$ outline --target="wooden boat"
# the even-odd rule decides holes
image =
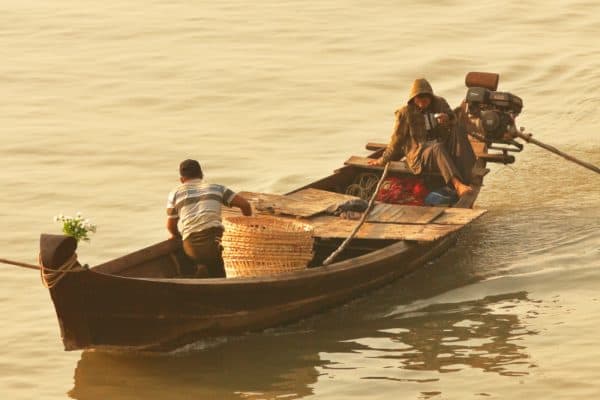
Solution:
[[[64,269],[75,254],[76,244],[74,238],[42,234],[41,239],[41,263],[44,267],[44,276],[51,276],[50,294],[55,306],[65,349],[119,349],[153,351],[167,351],[204,338],[259,330],[299,319],[341,303],[402,276],[438,256],[453,244],[460,229],[486,211],[472,209],[487,171],[485,144],[479,143],[476,150],[480,155],[475,167],[473,180],[474,192],[461,198],[452,208],[378,204],[373,211],[377,219],[367,221],[346,250],[331,264],[323,266],[321,261],[335,250],[357,222],[322,213],[342,196],[347,188],[362,172],[381,173],[381,168],[369,166],[366,158],[353,157],[331,175],[284,195],[244,193],[252,201],[268,199],[280,208],[280,218],[297,218],[305,213],[304,220],[315,226],[314,258],[310,268],[275,276],[259,277],[202,279],[180,277],[185,260],[179,241],[168,240],[91,268],[84,268],[77,262],[70,262],[71,269]],[[402,175],[409,173],[402,162],[393,162],[389,174]],[[379,157],[382,145],[368,144],[367,149],[375,150],[368,157]],[[286,216],[286,208],[295,210]]]

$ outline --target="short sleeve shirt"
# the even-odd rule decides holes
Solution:
[[[221,210],[222,204],[231,208],[231,202],[237,194],[223,185],[205,183],[200,179],[193,179],[186,182],[177,187],[169,193],[167,203],[167,214],[168,218],[180,218],[182,238],[185,239],[193,232],[199,232],[209,228],[218,227],[222,227]]]

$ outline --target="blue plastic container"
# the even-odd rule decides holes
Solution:
[[[430,206],[449,206],[455,203],[458,199],[455,192],[450,189],[446,187],[444,187],[430,192],[425,198],[424,201],[425,205]]]

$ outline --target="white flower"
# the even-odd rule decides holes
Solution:
[[[88,219],[83,219],[81,212],[77,212],[76,217],[66,216],[62,215],[62,213],[54,217],[54,222],[62,222],[62,230],[65,235],[74,237],[78,241],[82,240],[86,241],[90,240],[88,233],[96,233],[96,226]]]

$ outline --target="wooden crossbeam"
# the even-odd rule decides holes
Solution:
[[[383,149],[387,147],[387,144],[383,143],[373,142],[368,142],[365,147],[366,149],[371,151],[375,151]]]
[[[384,166],[374,165],[369,165],[368,163],[371,158],[365,157],[356,156],[352,156],[343,164],[369,170],[383,170]],[[397,173],[409,175],[415,175],[408,167],[405,161],[390,161],[389,173]],[[426,175],[441,176],[438,172],[423,171],[420,175]]]
[[[486,143],[476,140],[471,140],[470,142],[477,158],[482,159],[488,162],[508,164],[512,164],[515,160],[514,156],[510,155],[506,155],[501,153],[488,153]],[[375,142],[368,142],[365,146],[367,150],[373,151],[377,151],[385,148],[387,144]]]

